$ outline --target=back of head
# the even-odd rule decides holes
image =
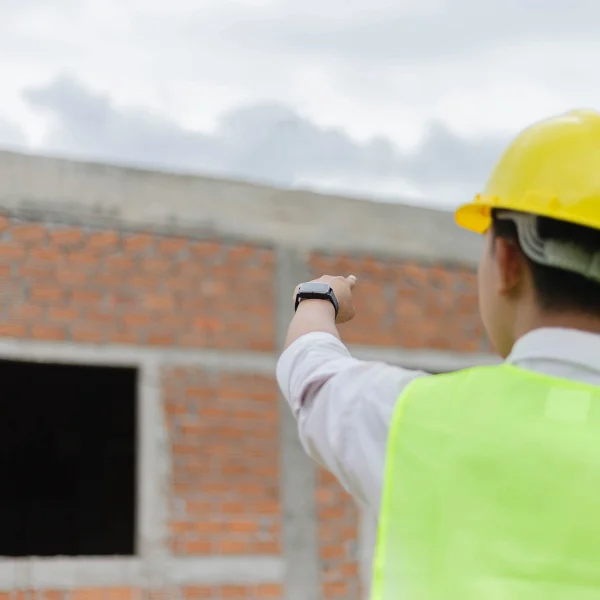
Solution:
[[[559,313],[573,313],[600,318],[600,230],[568,222],[525,214],[518,214],[494,210],[492,214],[492,232],[494,236],[503,238],[518,246],[524,256],[530,271],[539,306],[544,312]]]
[[[485,327],[500,354],[507,355],[517,339],[532,329],[547,326],[567,327],[600,333],[600,113],[589,110],[576,110],[535,123],[517,135],[501,156],[481,193],[456,211],[456,220],[459,225],[474,232],[491,236],[493,242],[480,267],[480,307]],[[521,269],[523,256],[530,276]]]

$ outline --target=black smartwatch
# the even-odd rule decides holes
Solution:
[[[318,282],[310,282],[301,284],[296,295],[295,306],[295,311],[297,310],[301,301],[307,299],[314,299],[327,300],[334,306],[336,319],[339,311],[339,304],[333,290],[329,284]]]

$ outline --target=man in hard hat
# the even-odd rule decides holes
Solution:
[[[600,114],[578,110],[534,125],[515,138],[498,163],[483,193],[456,213],[457,224],[485,236],[485,248],[478,273],[481,316],[487,331],[504,364],[433,376],[388,365],[355,360],[340,340],[335,324],[353,319],[352,289],[356,279],[326,276],[298,287],[294,295],[296,311],[278,367],[278,381],[298,420],[300,435],[307,452],[336,475],[345,488],[361,502],[379,512],[379,530],[374,571],[373,598],[383,600],[600,600]]]

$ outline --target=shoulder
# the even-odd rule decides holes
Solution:
[[[448,373],[433,375],[429,377],[415,379],[408,384],[400,396],[396,406],[395,416],[422,413],[435,420],[441,419],[446,411],[460,410],[462,405],[471,402],[479,403],[481,394],[487,389],[497,389],[507,384],[507,379],[511,379],[511,368],[503,365],[479,366]]]
[[[492,380],[499,377],[505,378],[509,370],[505,364],[493,365],[478,366],[442,374],[436,374],[426,378],[415,379],[403,390],[403,395],[410,395],[414,393],[426,393],[432,391],[444,390],[454,386],[460,386],[469,385],[482,380]]]

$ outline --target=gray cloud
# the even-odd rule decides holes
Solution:
[[[284,186],[292,186],[298,181],[339,180],[350,190],[354,181],[381,183],[406,180],[424,191],[437,190],[446,185],[456,188],[478,187],[500,152],[503,140],[493,139],[466,140],[456,136],[439,123],[431,123],[421,146],[411,153],[404,153],[390,140],[382,137],[363,143],[356,142],[340,130],[321,128],[287,107],[277,104],[261,104],[240,108],[223,115],[215,132],[211,134],[189,131],[170,121],[139,110],[122,110],[115,107],[107,96],[91,92],[73,79],[62,77],[47,85],[26,91],[25,97],[30,106],[49,115],[53,124],[45,143],[46,148],[63,153],[101,160],[118,161],[142,166],[168,168],[232,177]]]

